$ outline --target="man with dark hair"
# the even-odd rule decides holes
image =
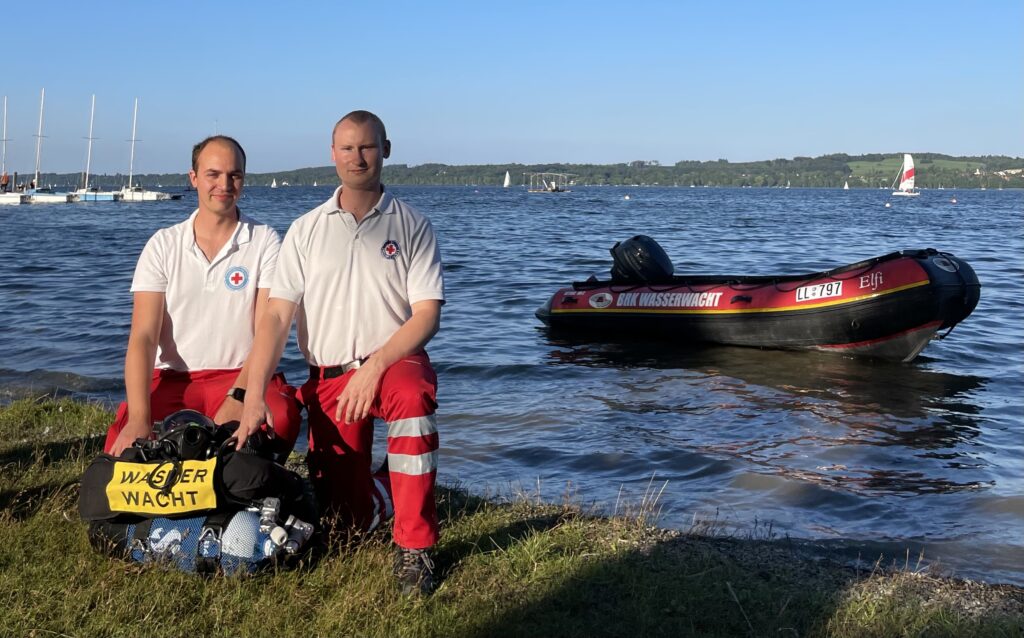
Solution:
[[[434,496],[438,443],[435,415],[436,377],[424,348],[439,328],[444,294],[440,252],[429,219],[385,190],[380,179],[384,159],[390,155],[391,146],[380,118],[366,111],[353,111],[339,120],[333,130],[331,154],[342,184],[327,201],[293,222],[284,240],[267,312],[258,327],[250,363],[249,387],[239,433],[241,439],[272,418],[259,391],[282,355],[293,319],[297,317],[299,347],[310,365],[310,378],[299,391],[309,415],[309,470],[321,504],[355,530],[372,530],[394,510],[393,538],[398,547],[395,571],[404,594],[430,593],[434,587],[433,564],[428,550],[437,542],[439,533]],[[387,423],[387,473],[371,474],[374,417]]]
[[[246,168],[246,155],[239,142],[230,136],[222,135],[215,135],[206,138],[198,143],[193,147],[192,158],[192,173],[197,174],[199,170],[199,157],[202,152],[210,143],[217,142],[227,144],[234,146],[241,159],[241,169],[243,176]]]
[[[125,365],[126,402],[122,403],[107,434],[104,450],[118,456],[137,439],[150,437],[153,423],[181,409],[193,409],[212,417],[218,425],[240,420],[248,377],[246,362],[252,343],[255,327],[267,307],[270,284],[281,245],[275,230],[242,214],[237,205],[244,183],[245,154],[238,141],[226,136],[212,136],[195,145],[189,179],[198,196],[198,207],[187,220],[153,234],[139,258],[132,284],[133,311]],[[274,452],[286,456],[294,444],[301,421],[294,390],[278,373],[266,387],[266,401],[274,415]]]

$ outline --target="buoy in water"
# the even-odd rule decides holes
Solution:
[[[952,199],[951,197],[950,203],[955,204],[957,203],[957,200],[954,196]]]
[[[885,205],[886,208],[890,208],[891,207],[891,203],[890,202],[886,202]]]
[[[623,199],[626,200],[630,200],[631,198],[629,194],[625,195]]]

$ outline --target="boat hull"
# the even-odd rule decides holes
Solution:
[[[27,196],[19,193],[0,193],[0,205],[18,205],[27,203]]]
[[[118,201],[122,198],[120,192],[87,191],[89,192],[78,191],[74,193],[75,200],[81,202],[109,202]]]
[[[28,196],[28,203],[35,204],[69,203],[72,200],[70,194],[66,193],[30,193]]]
[[[137,189],[123,189],[119,193],[121,201],[142,202],[163,201],[181,199],[181,195],[174,195],[159,191],[152,191]]]
[[[783,276],[707,276],[679,277],[655,284],[635,284],[592,281],[559,290],[537,313],[538,318],[554,330],[592,338],[649,338],[675,343],[714,343],[765,348],[810,349],[908,362],[916,357],[938,331],[950,329],[969,315],[980,299],[980,284],[971,266],[954,256],[929,249],[920,251],[903,251],[819,273]]]

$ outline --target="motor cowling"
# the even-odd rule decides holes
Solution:
[[[613,260],[613,265],[611,269],[611,277],[613,281],[620,282],[650,283],[668,280],[673,276],[674,267],[670,259],[662,247],[651,237],[644,235],[638,235],[621,242],[617,242],[610,250]]]

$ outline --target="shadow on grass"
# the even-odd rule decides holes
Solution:
[[[73,488],[77,501],[78,478],[55,480],[53,475],[43,476],[32,484],[21,487],[9,487],[12,479],[18,479],[18,474],[40,466],[44,468],[67,463],[74,463],[91,458],[102,451],[103,436],[94,436],[81,439],[14,445],[0,451],[0,464],[6,477],[0,484],[0,510],[15,520],[24,520],[34,515],[59,493]]]
[[[55,499],[57,494],[73,489],[75,493],[75,500],[77,500],[78,483],[77,479],[60,482],[49,482],[19,490],[6,490],[0,491],[0,511],[14,520],[23,521],[35,515],[49,502]]]
[[[509,609],[468,635],[479,637],[496,636],[799,636],[814,635],[834,612],[839,594],[853,574],[837,570],[819,570],[803,567],[796,559],[787,563],[777,550],[766,551],[764,542],[680,537],[617,554],[611,559],[597,559],[564,576],[559,585]]]
[[[14,465],[13,469],[22,469],[38,463],[46,465],[80,459],[90,459],[102,451],[105,435],[96,435],[79,439],[66,440],[43,443],[25,443],[8,446],[0,450],[0,466]]]
[[[553,512],[507,521],[498,527],[485,529],[476,534],[454,541],[446,542],[436,556],[439,569],[438,574],[440,583],[469,555],[504,551],[533,534],[550,530],[576,515],[570,512]],[[494,508],[494,504],[486,500],[455,489],[439,486],[437,490],[440,521],[443,528],[461,519],[468,518],[483,510]]]
[[[632,636],[888,636],[892,635],[963,636],[1022,636],[1024,598],[1016,588],[1004,596],[970,593],[970,583],[949,588],[944,580],[902,572],[891,573],[855,571],[829,560],[814,557],[811,551],[784,541],[748,540],[690,535],[666,535],[662,540],[640,545],[631,550],[587,559],[560,573],[548,573],[517,592],[503,592],[506,602],[498,614],[483,619],[461,635],[475,638],[529,636]],[[955,589],[968,592],[963,599],[950,594]]]

